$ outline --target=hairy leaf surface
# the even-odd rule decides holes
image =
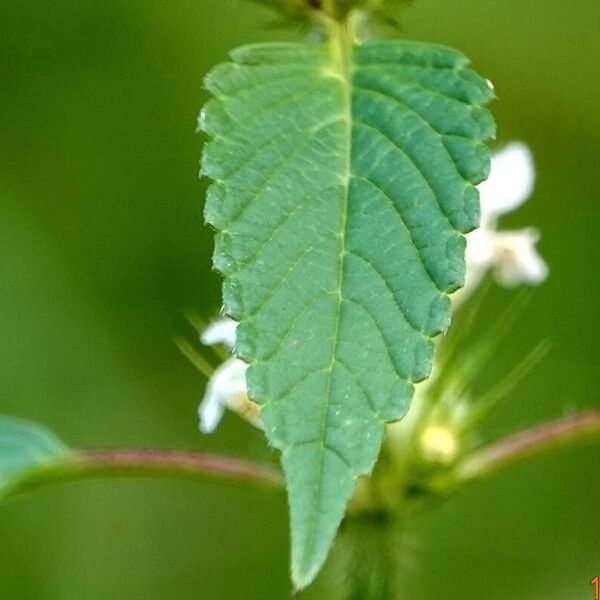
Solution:
[[[325,45],[283,44],[253,45],[234,50],[231,62],[218,66],[205,80],[214,97],[202,110],[201,128],[213,137],[203,154],[203,173],[215,181],[208,190],[205,216],[217,230],[214,266],[224,274],[224,311],[240,322],[236,352],[250,364],[247,379],[251,397],[262,405],[262,418],[269,441],[282,452],[291,509],[293,580],[299,588],[312,581],[326,556],[358,476],[370,472],[380,449],[386,423],[403,417],[416,383],[429,375],[434,347],[432,338],[448,327],[451,293],[464,283],[464,234],[479,225],[478,184],[488,175],[489,153],[483,142],[494,134],[493,119],[482,106],[494,96],[488,84],[468,68],[465,56],[449,48],[413,42],[377,42],[355,45],[341,32]]]
[[[21,480],[39,470],[68,458],[71,452],[55,435],[40,426],[15,418],[0,415],[0,498]]]

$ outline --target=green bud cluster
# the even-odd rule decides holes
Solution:
[[[322,16],[340,21],[345,19],[355,9],[392,22],[396,20],[398,9],[412,0],[251,0],[256,3],[264,5],[295,19],[306,20],[313,20]]]

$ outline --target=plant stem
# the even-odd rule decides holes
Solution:
[[[387,600],[400,597],[401,588],[400,583],[402,573],[405,546],[403,540],[405,519],[383,513],[372,514],[349,518],[342,524],[330,561],[330,566],[327,572],[331,585],[336,591],[335,599],[344,600]]]
[[[58,483],[96,479],[120,477],[150,477],[183,479],[195,481],[203,481],[212,480],[221,482],[284,490],[284,480],[282,474],[275,469],[248,461],[215,455],[176,451],[151,451],[122,449],[124,450],[103,450],[77,451],[64,461],[37,470],[22,479],[8,490],[8,495],[34,490]]]
[[[282,473],[276,469],[249,461],[216,455],[179,451],[160,451],[130,449],[92,450],[76,451],[60,462],[39,468],[21,479],[8,489],[3,491],[7,497],[61,483],[120,477],[126,478],[141,477],[181,479],[199,482],[211,481],[270,489],[280,492],[285,491],[285,482]],[[446,490],[477,480],[492,476],[527,459],[587,440],[600,440],[600,410],[591,410],[556,420],[507,437],[491,444],[473,453],[457,465],[449,475],[442,476],[439,485]]]
[[[469,456],[457,466],[453,473],[453,477],[456,483],[460,484],[490,476],[532,457],[586,440],[600,439],[600,410],[590,410],[575,415],[553,421],[509,436],[493,443]]]

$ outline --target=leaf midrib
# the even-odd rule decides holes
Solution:
[[[326,432],[328,427],[328,419],[333,373],[333,369],[337,359],[337,354],[342,306],[344,301],[343,294],[345,262],[348,252],[346,248],[347,222],[350,184],[352,177],[352,56],[353,44],[351,28],[349,22],[343,23],[334,22],[331,26],[330,50],[332,55],[332,74],[340,83],[342,94],[342,102],[341,119],[345,126],[344,142],[345,146],[345,166],[342,178],[341,211],[340,226],[338,234],[340,241],[340,249],[337,288],[337,307],[333,334],[332,338],[333,344],[330,363],[326,370],[328,374],[327,388],[321,414],[321,427],[319,439],[320,446],[317,477],[317,492],[314,498],[317,504],[306,545],[311,550],[304,555],[310,558],[316,531],[316,523],[321,494]]]

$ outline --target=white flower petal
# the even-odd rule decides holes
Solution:
[[[212,386],[224,405],[228,406],[230,402],[231,398],[241,395],[247,395],[246,380],[246,373],[248,365],[244,362],[236,358],[230,358],[215,370],[210,382]]]
[[[238,323],[230,318],[222,318],[212,323],[201,335],[201,341],[203,344],[208,346],[218,344],[223,344],[230,349],[233,349],[235,343],[236,333]]]
[[[200,429],[203,433],[210,433],[214,431],[223,416],[224,408],[227,407],[238,412],[247,401],[247,390],[245,377],[247,368],[247,364],[237,358],[230,358],[217,368],[208,383],[205,396],[199,407]]]
[[[465,286],[452,297],[455,305],[463,302],[481,282],[488,271],[493,268],[500,284],[512,286],[522,283],[539,284],[547,277],[548,268],[534,246],[540,236],[532,229],[514,232],[497,232],[497,217],[517,207],[525,201],[531,192],[534,184],[535,175],[532,157],[528,147],[519,142],[514,142],[492,156],[492,164],[490,178],[479,186],[481,198],[481,226],[467,235]]]
[[[205,396],[199,407],[200,431],[205,434],[209,434],[213,432],[221,421],[224,411],[224,407],[220,400],[219,396],[214,391],[210,389],[210,381]]]
[[[491,244],[491,238],[495,235],[495,231],[482,228],[467,234],[466,239],[467,243],[465,256],[467,272],[482,270],[486,270],[493,262],[494,258],[494,253]]]
[[[487,220],[509,212],[517,208],[531,195],[535,181],[535,172],[532,154],[525,144],[518,142],[514,142],[492,155],[490,177],[478,186],[481,200],[482,224]]]
[[[547,265],[537,250],[536,245],[540,237],[538,231],[531,228],[518,231],[508,231],[496,233],[493,241],[495,257],[495,274],[500,283],[506,286],[515,286],[522,283],[537,285],[543,282],[547,277],[549,270]]]
[[[481,282],[488,271],[493,265],[495,257],[490,237],[491,238],[494,234],[492,230],[485,228],[480,228],[466,235],[466,239],[467,243],[465,257],[466,267],[465,282],[463,288],[456,292],[453,297],[455,304],[468,296]]]

